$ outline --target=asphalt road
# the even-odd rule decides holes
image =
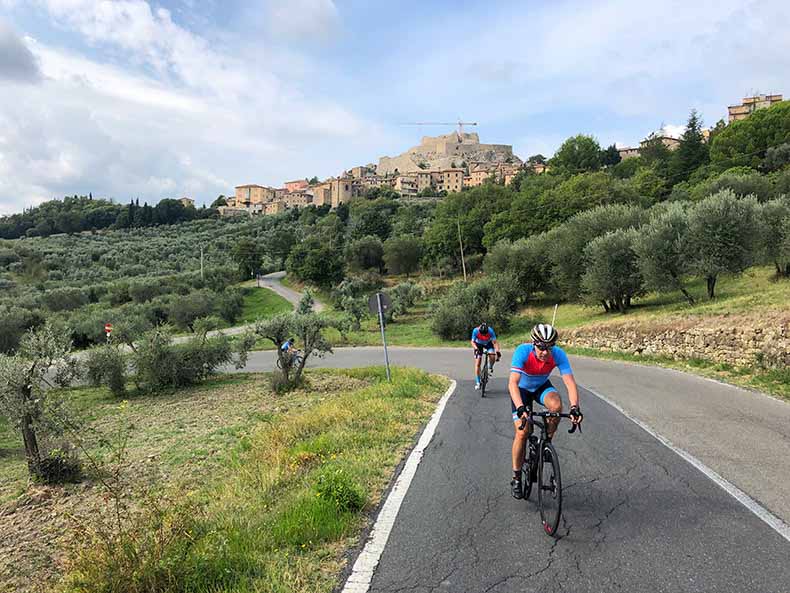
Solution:
[[[790,519],[790,405],[757,394],[669,370],[571,356],[585,414],[584,433],[570,435],[561,428],[555,441],[562,464],[564,511],[559,540],[543,535],[535,501],[516,501],[509,494],[511,429],[506,363],[496,368],[488,397],[481,399],[471,380],[472,360],[465,349],[394,349],[390,351],[391,364],[420,367],[457,378],[459,387],[450,399],[405,498],[369,590],[381,592],[512,592],[544,591],[790,592],[790,543],[693,466],[586,388],[602,394],[729,480],[786,522]],[[309,366],[349,367],[383,363],[380,348],[343,349]],[[272,353],[254,353],[247,370],[269,370],[273,365]],[[560,379],[554,381],[567,401]]]
[[[295,306],[301,301],[302,294],[287,287],[282,284],[282,280],[285,276],[287,272],[279,271],[260,277],[261,286],[270,289],[290,302]],[[324,305],[316,300],[314,294],[314,304],[313,308],[316,312],[320,312],[324,310]]]

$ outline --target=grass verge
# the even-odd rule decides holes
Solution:
[[[778,369],[774,370],[738,367],[724,363],[719,363],[702,358],[676,360],[666,356],[648,355],[636,355],[628,353],[577,347],[565,347],[567,353],[602,359],[631,362],[642,364],[660,366],[688,372],[746,388],[753,389],[790,401],[790,369]]]
[[[177,479],[167,480],[137,502],[138,511],[129,515],[122,528],[114,532],[89,521],[79,533],[81,542],[68,564],[68,573],[57,590],[72,592],[103,591],[309,592],[332,591],[344,563],[343,552],[355,544],[370,510],[377,505],[394,468],[412,444],[415,433],[430,416],[448,381],[416,370],[393,368],[393,383],[386,383],[383,368],[311,372],[308,377],[311,386],[282,398],[272,396],[261,375],[239,376],[236,388],[255,391],[260,404],[242,427],[214,429],[209,434],[222,433],[221,439],[207,446],[206,440],[173,431],[191,416],[186,405],[182,413],[158,414],[149,412],[146,432],[154,431],[174,446],[182,442],[183,450],[168,452],[168,464],[175,474],[194,457],[213,453],[214,463],[200,467],[194,465]],[[218,422],[226,404],[238,416],[243,405],[222,397],[223,407],[206,406]],[[172,424],[167,429],[153,430],[162,420]]]
[[[241,317],[234,325],[240,325],[254,322],[258,319],[272,317],[278,314],[290,312],[293,308],[290,302],[273,291],[267,288],[249,287],[243,288],[243,294],[244,302]]]

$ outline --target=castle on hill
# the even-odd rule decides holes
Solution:
[[[495,144],[480,144],[478,133],[453,133],[434,137],[428,136],[423,137],[419,145],[395,157],[382,156],[375,172],[379,175],[389,175],[397,173],[414,173],[424,170],[441,170],[472,167],[474,165],[521,164],[521,160],[515,156],[511,145]]]

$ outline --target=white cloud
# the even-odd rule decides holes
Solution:
[[[39,81],[41,75],[36,59],[20,37],[4,22],[0,21],[0,80],[22,83],[34,83]]]
[[[236,184],[250,182],[278,185],[285,178],[335,174],[347,166],[349,152],[373,152],[377,129],[331,100],[303,93],[298,87],[267,70],[265,47],[255,51],[259,61],[241,61],[228,49],[212,46],[205,39],[176,25],[165,10],[153,10],[142,1],[92,2],[85,0],[46,0],[45,6],[57,24],[80,33],[102,56],[113,55],[113,63],[30,39],[26,45],[41,65],[42,83],[27,87],[14,96],[0,95],[0,212],[18,211],[23,207],[68,194],[92,192],[95,196],[156,201],[163,197],[186,194],[208,203],[220,193],[228,194]]]
[[[299,38],[305,36],[325,41],[339,27],[340,21],[337,9],[332,0],[289,0],[285,2],[277,0],[267,0],[266,5],[267,30],[271,33],[281,37]]]
[[[790,87],[790,4],[785,0],[723,0],[634,2],[630,0],[611,0],[604,2],[517,3],[475,21],[475,33],[432,45],[429,52],[423,44],[404,45],[383,69],[390,79],[403,81],[401,102],[418,95],[429,111],[439,111],[451,104],[455,112],[473,113],[476,120],[539,121],[547,114],[572,113],[575,128],[564,135],[592,130],[600,137],[614,137],[608,120],[615,118],[643,121],[644,128],[633,137],[619,139],[633,144],[665,121],[682,121],[695,106],[710,125],[726,114],[726,107],[750,89],[779,92]],[[446,31],[465,31],[468,26],[462,10],[441,23]],[[580,113],[587,118],[579,130]]]

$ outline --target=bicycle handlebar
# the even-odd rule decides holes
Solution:
[[[572,418],[571,414],[560,413],[556,412],[531,412],[533,413],[526,412],[523,416],[519,430],[523,430],[528,422],[535,424],[535,421],[531,418],[536,416],[544,418]],[[580,433],[582,433],[581,424],[577,423],[578,424],[573,424],[572,428],[568,430],[568,433],[573,434],[578,427]]]

